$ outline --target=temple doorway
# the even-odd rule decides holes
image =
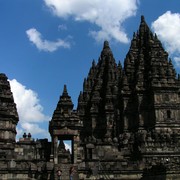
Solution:
[[[73,164],[74,162],[74,142],[73,137],[60,137],[62,138],[58,138],[58,164],[63,163],[68,163]]]

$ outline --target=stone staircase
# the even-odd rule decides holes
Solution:
[[[79,180],[78,171],[77,170],[77,166],[70,164],[56,164],[54,168],[54,180],[58,180],[57,171],[59,169],[63,170],[62,171],[61,180],[69,180],[69,170],[71,166],[75,166],[74,167],[76,171],[74,174],[73,179],[74,180]]]

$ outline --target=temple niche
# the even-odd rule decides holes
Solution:
[[[62,93],[58,101],[49,124],[49,131],[51,138],[50,142],[46,139],[35,140],[30,132],[25,132],[21,138],[16,142],[16,126],[19,120],[16,107],[6,74],[0,74],[0,179],[43,179],[54,180],[58,179],[61,174],[61,179],[69,179],[69,170],[74,168],[74,180],[110,179],[115,180],[134,180],[159,179],[163,180],[180,179],[180,88],[180,76],[176,72],[173,66],[172,61],[168,56],[156,34],[152,33],[142,15],[138,31],[133,36],[129,50],[124,60],[124,66],[114,58],[109,42],[105,41],[98,60],[93,60],[88,75],[84,80],[82,90],[79,95],[77,109],[73,109],[73,104],[66,85],[64,85]],[[65,145],[67,141],[71,143],[71,149],[67,149]]]

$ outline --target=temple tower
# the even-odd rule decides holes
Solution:
[[[17,111],[16,106],[16,105],[14,102],[13,96],[11,91],[9,81],[7,80],[7,76],[4,74],[0,74],[0,141],[1,151],[2,149],[0,156],[10,156],[12,155],[12,151],[14,150],[16,134],[16,126],[19,120]]]
[[[98,139],[106,139],[115,137],[116,129],[114,129],[116,123],[116,112],[115,110],[117,105],[116,101],[118,93],[118,79],[120,71],[119,67],[116,63],[109,45],[108,41],[105,41],[100,57],[98,61],[97,66],[94,60],[93,61],[88,76],[84,81],[83,92],[80,93],[78,103],[78,112],[80,117],[83,121],[84,130],[81,135],[82,138],[91,137]]]
[[[125,129],[133,130],[144,129],[154,129],[156,126],[156,129],[166,128],[170,125],[172,127],[176,127],[179,120],[179,105],[180,101],[178,93],[179,90],[178,81],[176,77],[176,73],[174,69],[171,61],[168,57],[168,53],[164,49],[161,43],[158,39],[156,35],[153,35],[145,21],[144,17],[142,15],[141,20],[138,32],[134,33],[129,52],[127,54],[124,64],[124,76],[123,78],[126,83],[122,86],[125,107],[124,105],[124,119],[126,123]]]

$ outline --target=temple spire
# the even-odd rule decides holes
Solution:
[[[64,85],[63,94],[63,96],[68,96],[67,87],[68,86]]]
[[[104,42],[104,46],[103,49],[109,48],[110,50],[109,43],[106,39]]]
[[[103,49],[101,53],[101,57],[108,56],[113,56],[112,52],[109,45],[109,43],[106,39],[106,41],[104,41],[104,44]]]
[[[93,136],[97,138],[103,138],[106,136],[111,137],[113,131],[112,127],[106,127],[114,121],[109,117],[115,112],[113,108],[113,104],[114,98],[117,98],[117,92],[118,82],[117,80],[121,72],[121,68],[117,65],[112,52],[109,45],[109,41],[104,41],[102,50],[97,66],[93,60],[92,68],[91,66],[87,79],[84,84],[83,94],[82,92],[79,97],[78,108],[83,118],[88,119],[84,121],[85,128],[84,128],[83,136]],[[87,84],[88,86],[90,88],[87,88]],[[100,120],[105,119],[102,121]]]
[[[145,18],[142,14],[141,19],[141,23],[144,22],[145,22]]]
[[[73,104],[71,98],[68,94],[67,87],[65,84],[63,90],[62,96],[61,94],[57,107],[58,105],[59,110],[60,109],[62,110],[60,111],[69,112],[73,109]]]

